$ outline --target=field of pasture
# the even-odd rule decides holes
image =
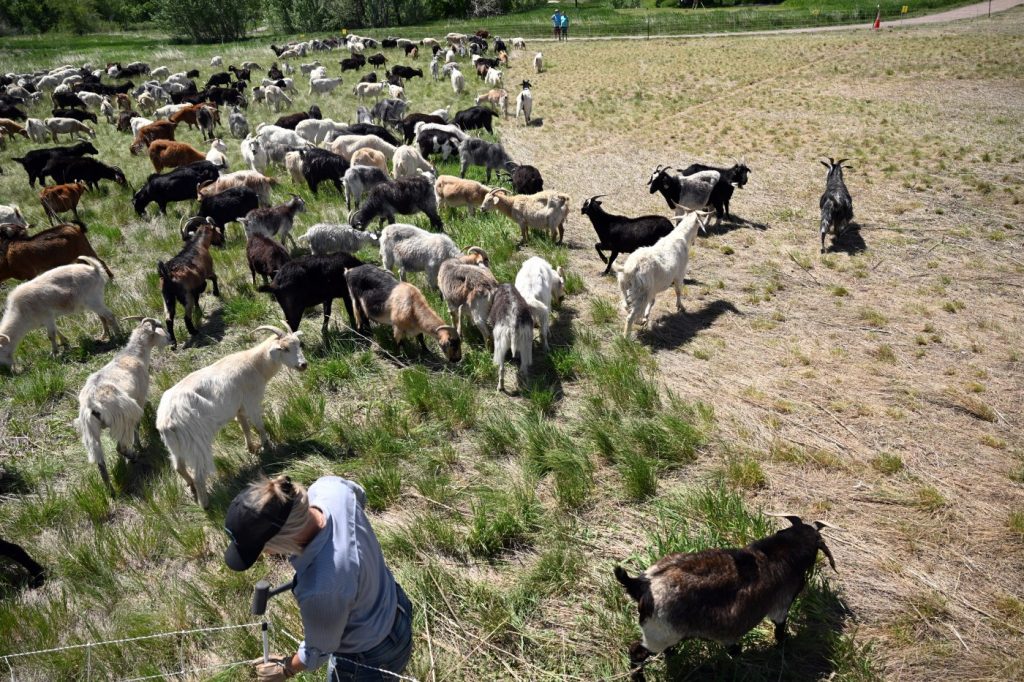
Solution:
[[[213,253],[223,297],[203,296],[202,335],[175,351],[157,353],[139,463],[111,469],[118,496],[109,498],[71,425],[84,379],[110,359],[119,344],[99,341],[99,321],[87,314],[57,322],[72,346],[54,359],[41,329],[21,343],[13,376],[0,376],[0,537],[20,543],[50,571],[45,587],[31,591],[13,577],[0,582],[0,654],[247,622],[252,583],[290,579],[286,561],[264,561],[243,575],[223,566],[223,516],[232,497],[258,473],[286,473],[306,484],[325,474],[344,475],[364,485],[385,556],[415,604],[415,654],[407,673],[421,680],[625,680],[628,644],[638,636],[635,609],[611,574],[616,563],[637,571],[667,552],[743,544],[780,526],[764,512],[786,511],[842,527],[826,534],[840,573],[822,563],[790,615],[790,641],[777,650],[768,623],[752,631],[735,660],[717,645],[691,642],[648,665],[649,679],[852,680],[1018,679],[1024,675],[1024,487],[1021,202],[1024,198],[1024,10],[982,21],[912,30],[675,41],[606,41],[543,45],[547,72],[530,75],[532,52],[515,54],[505,85],[531,78],[540,128],[503,120],[495,131],[515,160],[539,167],[548,187],[574,197],[563,246],[535,233],[518,249],[518,229],[502,216],[441,212],[457,243],[487,248],[498,280],[511,281],[523,260],[536,254],[568,269],[568,296],[554,316],[551,353],[535,348],[535,372],[522,386],[509,374],[510,395],[495,394],[496,370],[471,327],[460,364],[394,345],[388,328],[365,340],[347,329],[340,306],[326,338],[316,309],[302,322],[309,371],[283,372],[269,385],[266,407],[274,449],[250,456],[236,424],[225,427],[215,442],[217,469],[209,512],[201,511],[171,468],[152,423],[159,395],[189,372],[257,342],[250,330],[282,319],[278,305],[251,285],[241,227],[229,225],[227,248]],[[682,314],[661,294],[648,330],[624,342],[616,281],[601,277],[592,227],[578,211],[583,198],[602,193],[607,211],[632,214],[667,211],[643,184],[657,164],[728,163],[741,156],[754,172],[731,202],[737,219],[697,239]],[[8,659],[15,680],[120,679],[193,670],[185,679],[250,680],[244,660],[260,653],[258,627],[162,638]],[[172,203],[166,217],[133,214],[130,189],[106,183],[79,209],[93,244],[115,273],[106,296],[116,315],[163,315],[155,264],[179,250],[178,223],[191,207]],[[132,51],[111,38],[103,47],[69,44],[64,53],[0,52],[1,71],[137,59],[210,74],[209,56],[270,63],[271,52],[257,44]],[[823,156],[847,157],[858,230],[825,255],[817,253],[817,201],[824,184]],[[14,157],[34,146],[19,138],[0,153],[0,203],[16,203],[39,226],[46,220]],[[309,202],[294,235],[315,222],[345,219],[344,201],[325,185],[316,197],[277,168],[279,203],[293,191]],[[414,111],[467,107],[483,88],[466,71],[471,91],[456,99],[447,83],[413,80],[406,89]],[[152,169],[147,158],[128,155],[129,138],[101,122],[95,146],[139,188]],[[289,651],[301,629],[294,601],[285,595],[270,603],[274,650]],[[328,118],[355,119],[350,73],[343,88],[318,102]],[[251,125],[277,115],[250,105]],[[334,54],[321,58],[333,77],[339,70]],[[177,136],[200,147],[197,130]],[[292,110],[310,105],[304,90]],[[2,301],[16,282],[0,284]],[[233,141],[232,169],[242,160]]]

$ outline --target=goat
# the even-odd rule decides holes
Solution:
[[[73,424],[80,435],[87,452],[89,462],[97,465],[106,488],[112,493],[113,489],[109,478],[101,440],[101,429],[108,428],[117,444],[117,453],[129,461],[134,458],[133,450],[141,449],[138,430],[149,388],[149,372],[152,350],[169,345],[170,338],[156,319],[144,318],[132,333],[125,347],[104,367],[90,375],[78,396],[79,413]]]
[[[373,187],[389,180],[387,173],[374,166],[353,165],[344,173],[343,182],[345,190],[346,207],[351,209],[353,201],[358,208],[363,193],[367,192]]]
[[[492,119],[496,115],[494,111],[485,107],[478,106],[474,106],[456,113],[453,120],[454,124],[464,131],[480,129],[484,129],[489,133],[493,134]]]
[[[32,150],[28,151],[23,157],[15,157],[11,159],[23,166],[28,176],[30,187],[34,187],[37,179],[42,182],[44,176],[40,173],[54,157],[80,157],[89,154],[98,154],[97,148],[89,142],[81,141],[70,147],[60,147]]]
[[[462,326],[463,312],[468,309],[470,316],[486,343],[490,338],[487,319],[491,304],[491,298],[499,283],[487,266],[488,258],[484,250],[476,246],[467,248],[467,255],[447,259],[442,262],[438,271],[438,287],[446,303],[459,335],[463,335]]]
[[[498,211],[518,224],[521,231],[521,243],[526,244],[529,227],[547,229],[552,240],[561,243],[564,235],[564,223],[568,215],[570,200],[568,195],[551,191],[545,191],[530,195],[509,196],[504,188],[494,188],[487,195],[480,207],[485,211]]]
[[[40,143],[46,142],[50,135],[49,130],[45,125],[41,119],[33,118],[28,118],[26,122],[26,130],[30,138],[33,142]]]
[[[330,93],[343,83],[341,78],[315,78],[310,81],[309,95]]]
[[[710,549],[699,552],[671,554],[663,558],[634,578],[618,565],[614,569],[615,578],[637,604],[643,637],[629,645],[630,668],[640,668],[632,676],[633,682],[644,682],[642,667],[646,660],[685,639],[699,638],[724,643],[733,655],[739,655],[741,638],[767,616],[775,625],[775,639],[780,645],[785,641],[788,610],[804,587],[820,551],[824,553],[832,568],[836,570],[834,558],[820,534],[821,529],[830,526],[820,521],[805,525],[798,516],[786,515],[790,527],[741,548]]]
[[[706,218],[704,214],[690,213],[672,218],[677,223],[673,231],[652,246],[638,248],[629,256],[621,270],[617,274],[618,283],[622,296],[622,306],[627,314],[623,337],[629,338],[634,321],[640,320],[640,326],[646,326],[657,294],[671,286],[676,292],[676,309],[683,312],[682,289],[689,261],[689,251],[695,238],[698,228],[704,228]]]
[[[434,188],[438,209],[444,206],[455,207],[466,206],[471,217],[476,211],[492,188],[475,181],[448,175],[440,175],[434,183]]]
[[[541,52],[537,52],[533,59],[533,66],[536,74],[540,74],[543,70],[543,56]]]
[[[51,111],[51,116],[55,118],[71,118],[83,123],[90,121],[95,124],[98,123],[98,117],[94,113],[82,110],[72,109],[64,109],[56,108]]]
[[[206,155],[186,143],[167,140],[155,140],[149,145],[148,154],[155,171],[159,173],[166,168],[175,168],[197,162],[206,160]]]
[[[401,92],[395,97],[396,93],[391,93],[393,97],[377,101],[372,108],[370,113],[371,121],[377,121],[383,124],[393,125],[397,127],[405,114],[407,103],[403,98],[405,92]]]
[[[529,307],[535,324],[539,327],[544,351],[549,350],[549,321],[552,304],[559,302],[564,295],[564,274],[561,267],[555,269],[542,257],[532,257],[522,265],[515,278],[515,287],[523,297]]]
[[[443,126],[446,122],[442,117],[429,114],[417,113],[406,115],[399,123],[403,133],[405,144],[411,144],[416,136],[415,125],[421,122],[437,123]]]
[[[461,143],[459,150],[460,160],[460,177],[464,178],[469,165],[484,166],[486,170],[486,182],[490,182],[492,170],[503,170],[511,160],[500,143],[491,143],[478,138],[470,138]]]
[[[58,142],[58,134],[66,134],[73,138],[77,135],[85,134],[89,137],[95,139],[96,135],[95,131],[81,122],[75,119],[69,118],[54,117],[45,119],[43,124],[49,129],[54,143]]]
[[[524,80],[521,85],[521,92],[517,95],[516,104],[516,119],[517,121],[521,112],[523,114],[526,125],[530,125],[533,104],[532,91],[532,86],[529,81]]]
[[[213,180],[196,188],[196,193],[201,202],[204,197],[216,195],[232,187],[246,187],[255,192],[259,199],[259,204],[265,206],[270,204],[271,188],[277,184],[277,180],[266,176],[256,171],[250,170],[243,170],[221,175]]]
[[[292,183],[297,184],[302,182],[304,178],[302,171],[302,157],[300,151],[290,151],[285,156],[285,168],[288,173]]]
[[[158,120],[139,129],[130,147],[130,154],[137,155],[149,147],[152,142],[156,140],[174,140],[176,124],[170,122],[165,120]]]
[[[461,94],[465,89],[465,79],[462,73],[457,68],[453,68],[451,71],[450,79],[453,92],[457,95]]]
[[[711,193],[720,178],[718,171],[702,171],[689,176],[677,176],[668,172],[672,169],[659,165],[651,175],[647,183],[651,194],[660,192],[665,199],[669,208],[675,209],[677,216],[684,212],[699,211],[705,208],[710,200]]]
[[[228,116],[229,125],[229,129],[234,137],[239,138],[245,138],[249,133],[249,127],[248,122],[244,115],[239,111],[237,106],[233,106]]]
[[[408,283],[398,281],[388,272],[370,264],[345,271],[345,275],[358,329],[368,331],[369,322],[392,325],[395,343],[400,346],[404,338],[415,336],[423,350],[427,351],[423,334],[429,334],[436,340],[449,363],[461,361],[461,340],[455,328],[446,324],[433,310],[420,290]]]
[[[355,135],[359,136],[366,135],[372,135],[379,138],[388,144],[397,147],[399,144],[397,138],[384,127],[370,123],[357,123],[338,129],[338,135]]]
[[[26,128],[7,118],[0,118],[0,132],[5,132],[13,138],[16,135],[20,135],[28,140],[30,136]]]
[[[512,284],[501,284],[496,289],[492,297],[490,310],[488,316],[488,324],[491,329],[494,347],[493,352],[493,362],[499,369],[497,392],[504,391],[505,356],[510,352],[513,357],[519,356],[519,372],[522,380],[527,376],[532,362],[533,318],[529,304]]]
[[[57,267],[15,287],[8,296],[3,316],[0,320],[0,366],[12,368],[14,352],[26,334],[36,328],[45,327],[54,357],[58,352],[58,339],[67,347],[68,341],[56,328],[56,317],[73,314],[87,308],[96,313],[102,322],[105,337],[110,338],[121,333],[116,318],[105,304],[103,298],[105,287],[110,278],[104,265],[97,259],[79,255],[74,263]]]
[[[261,274],[265,286],[290,259],[290,257],[286,249],[276,241],[260,233],[247,234],[246,255],[252,278],[253,287],[256,285],[256,275]]]
[[[437,212],[436,198],[434,192],[432,177],[422,175],[415,177],[399,178],[374,186],[369,192],[363,205],[348,217],[353,227],[362,228],[377,216],[387,220],[388,225],[395,222],[395,214],[410,215],[421,211],[428,216],[432,227],[443,233],[443,223]]]
[[[402,65],[397,65],[391,68],[391,75],[396,75],[403,79],[407,80],[416,77],[424,78],[422,69],[409,67]]]
[[[393,157],[396,147],[382,140],[378,137],[374,135],[342,135],[335,138],[331,144],[331,151],[348,161],[357,149],[366,148],[376,149],[385,155],[389,160]]]
[[[286,202],[277,206],[253,209],[241,221],[245,228],[247,236],[256,233],[262,234],[269,237],[277,236],[283,245],[290,238],[294,247],[296,241],[290,234],[297,214],[305,211],[306,204],[298,195],[292,194],[290,199]]]
[[[61,222],[59,214],[72,210],[76,222],[82,223],[77,208],[81,197],[87,189],[84,183],[74,183],[43,187],[39,195],[40,202],[52,226]]]
[[[428,232],[410,224],[397,223],[386,226],[380,235],[380,251],[383,267],[388,270],[393,270],[397,267],[400,280],[404,281],[408,272],[425,272],[428,285],[433,288],[437,288],[438,269],[445,260],[458,256],[462,252],[451,238],[445,234]]]
[[[641,247],[652,246],[675,229],[673,223],[666,217],[655,215],[649,215],[633,218],[606,213],[599,200],[603,195],[598,195],[585,200],[581,208],[581,213],[589,218],[599,239],[595,246],[598,255],[607,266],[602,274],[607,276],[611,271],[615,260],[620,253],[630,253]],[[605,257],[603,249],[611,252],[609,257]]]
[[[318,194],[318,187],[322,182],[331,181],[340,194],[344,194],[343,179],[349,168],[349,163],[343,157],[326,150],[313,148],[300,150],[302,161],[302,174],[314,195]]]
[[[720,224],[723,216],[729,216],[729,203],[735,188],[743,188],[747,182],[750,169],[741,161],[729,168],[714,167],[697,163],[692,164],[681,171],[682,176],[690,176],[701,171],[719,171],[719,179],[712,190],[709,201],[715,207],[716,215],[716,226]]]
[[[32,588],[39,588],[45,583],[46,577],[46,570],[38,563],[19,545],[0,538],[0,556],[7,558],[21,565],[30,574],[29,586]]]
[[[260,206],[260,201],[257,192],[243,185],[229,188],[215,194],[201,195],[199,199],[200,204],[197,215],[208,219],[221,230],[230,222],[238,222]]]
[[[297,238],[298,243],[308,243],[313,255],[326,255],[334,253],[356,254],[362,247],[379,244],[379,238],[376,234],[355,229],[346,224],[317,223],[308,229],[306,233]]]
[[[397,148],[392,160],[395,177],[413,177],[418,174],[423,173],[436,173],[435,167],[431,164],[422,156],[417,148],[410,145],[404,145]]]
[[[207,223],[200,228],[193,237],[177,255],[166,262],[158,261],[157,266],[162,296],[165,304],[166,326],[171,342],[172,348],[177,348],[177,341],[174,331],[174,318],[178,302],[183,306],[185,323],[190,336],[195,336],[197,332],[196,323],[201,314],[198,304],[198,298],[206,289],[206,282],[208,278],[213,284],[213,295],[219,297],[220,292],[209,249],[216,231],[213,223]]]
[[[141,216],[149,204],[156,202],[161,213],[166,213],[167,203],[191,200],[196,197],[196,189],[201,184],[215,180],[219,177],[219,168],[205,160],[180,167],[166,174],[153,174],[148,177],[145,185],[134,194],[132,201],[136,213]]]
[[[388,180],[391,177],[388,170],[387,159],[384,154],[374,149],[368,148],[362,148],[355,151],[352,155],[350,159],[351,166],[370,166],[379,169]]]
[[[240,144],[240,151],[244,162],[249,166],[251,171],[262,173],[267,167],[269,163],[267,153],[264,147],[264,143],[258,138],[253,137],[250,133]]]
[[[5,224],[6,229],[0,232],[0,282],[10,279],[29,280],[58,266],[74,263],[79,256],[87,256],[96,260],[102,264],[109,278],[113,279],[113,274],[96,254],[86,236],[86,229],[83,225],[64,224],[42,231],[30,237],[25,226]]]
[[[90,157],[66,157],[58,156],[50,159],[40,173],[40,178],[52,177],[56,183],[63,183],[84,182],[89,189],[97,189],[100,181],[104,179],[111,180],[122,186],[127,185],[127,180],[122,170],[115,166],[109,166]]]
[[[260,326],[256,331],[270,330],[274,335],[252,348],[229,355],[210,365],[192,373],[166,391],[160,401],[156,416],[156,426],[169,452],[172,465],[188,484],[197,502],[205,510],[209,504],[205,481],[214,468],[212,444],[217,432],[232,419],[238,419],[249,452],[257,452],[257,447],[250,435],[250,423],[258,434],[262,448],[269,449],[270,441],[263,424],[262,403],[267,383],[284,366],[304,371],[308,366],[302,350],[298,332],[287,333],[272,326]]]
[[[228,170],[229,164],[226,154],[227,150],[227,145],[220,138],[216,138],[211,141],[210,149],[205,156],[205,160],[216,165],[226,171]]]
[[[17,205],[4,205],[0,204],[0,225],[15,225],[27,228],[29,225]]]
[[[283,265],[275,276],[271,284],[258,287],[258,291],[272,294],[281,308],[289,327],[294,330],[298,330],[305,310],[316,305],[323,305],[322,335],[326,335],[332,311],[332,300],[342,298],[351,326],[357,326],[344,274],[346,269],[358,267],[362,262],[348,253],[337,253],[330,255],[315,255],[296,258]]]
[[[495,107],[504,117],[508,117],[508,91],[499,87],[498,89],[492,89],[476,97],[474,102],[477,106],[485,102]]]
[[[831,156],[827,162],[822,159],[821,163],[829,170],[826,177],[826,188],[819,201],[820,212],[820,229],[821,253],[826,253],[825,242],[826,235],[831,231],[833,235],[833,244],[845,233],[854,216],[852,198],[845,184],[843,176],[843,164],[847,159],[832,160]]]
[[[534,194],[543,191],[543,179],[539,170],[535,167],[531,165],[521,165],[510,162],[506,167],[513,190],[517,194]]]

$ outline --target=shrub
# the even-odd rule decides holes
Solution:
[[[157,16],[159,24],[174,37],[195,42],[215,42],[234,41],[243,38],[249,28],[253,26],[261,16],[261,0],[235,0],[231,2],[222,2],[222,0],[160,0]]]

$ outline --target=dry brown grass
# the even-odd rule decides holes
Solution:
[[[749,224],[701,239],[692,262],[686,316],[673,314],[670,296],[661,296],[643,343],[653,347],[663,381],[682,397],[711,402],[719,418],[722,450],[695,466],[722,471],[737,450],[757,454],[766,486],[747,486],[759,505],[826,517],[847,530],[833,535],[843,588],[859,624],[858,639],[872,639],[887,679],[1019,679],[1024,636],[1018,612],[1024,551],[1005,520],[1022,506],[1024,488],[1009,477],[1019,466],[1021,440],[1022,216],[1024,81],[1021,77],[1024,13],[1017,9],[986,22],[886,32],[625,43],[572,43],[545,47],[549,73],[531,78],[541,129],[505,126],[503,137],[516,159],[542,168],[546,187],[571,193],[577,206],[586,196],[607,192],[606,208],[623,213],[665,212],[660,197],[651,197],[643,185],[655,164],[722,163],[743,156],[754,171],[748,187],[735,193],[731,208]],[[824,182],[820,156],[849,156],[856,169],[847,176],[865,249],[817,255],[817,199]],[[615,280],[600,277],[590,224],[574,210],[566,233],[575,269],[584,273],[590,297],[617,300]],[[614,557],[623,537],[597,537]],[[881,454],[901,466],[878,467]]]

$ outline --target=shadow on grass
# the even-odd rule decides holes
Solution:
[[[715,643],[693,640],[682,642],[665,655],[665,678],[681,682],[685,680],[772,682],[831,679],[831,675],[852,671],[842,669],[857,663],[849,659],[848,644],[842,637],[853,614],[827,581],[815,578],[792,606],[787,630],[789,634],[783,646],[774,645],[773,640],[744,638],[742,653],[732,658],[723,646]]]
[[[550,415],[558,404],[565,398],[562,380],[552,360],[550,351],[545,352],[539,337],[535,344],[533,360],[528,381],[519,391],[519,395],[527,399],[543,413]],[[579,311],[573,306],[567,306],[564,299],[561,306],[551,311],[549,331],[549,343],[552,348],[575,348],[575,332],[573,321],[579,316]]]
[[[712,302],[697,312],[677,311],[657,319],[653,327],[638,334],[638,338],[649,343],[653,350],[669,350],[674,349],[688,342],[700,332],[711,327],[720,316],[728,311],[742,316],[741,311],[730,301],[719,299]],[[674,295],[670,291],[668,295]]]
[[[132,462],[127,462],[112,449],[106,455],[109,467],[112,463],[110,474],[114,488],[119,494],[136,498],[144,498],[164,469],[169,467],[169,454],[155,426],[155,414],[156,406],[150,402],[145,405],[143,418],[139,426],[140,438],[144,446],[135,454]]]
[[[216,344],[222,341],[225,335],[227,326],[224,317],[224,310],[222,306],[214,310],[207,316],[201,320],[200,324],[197,328],[198,333],[190,338],[181,345],[185,348],[200,348]]]
[[[826,253],[845,253],[852,256],[861,253],[867,249],[867,245],[862,236],[861,231],[861,225],[858,223],[850,223],[848,227],[844,233],[833,240],[831,245],[826,249]]]
[[[705,236],[717,236],[726,234],[740,228],[747,227],[762,231],[769,229],[768,223],[760,223],[752,221],[731,214],[723,219],[721,223],[709,225],[706,229]]]

